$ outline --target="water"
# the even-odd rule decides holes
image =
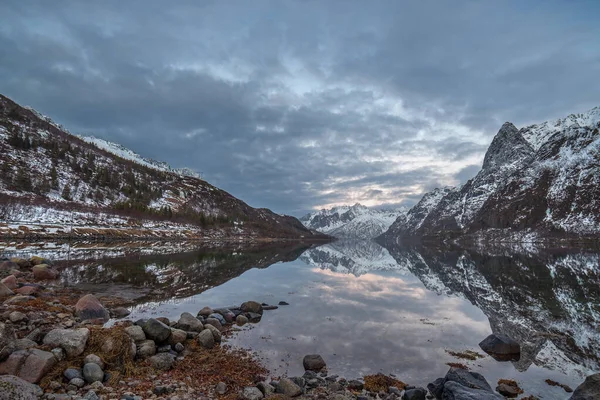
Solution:
[[[225,250],[159,247],[140,249],[89,249],[83,246],[70,250],[61,278],[67,284],[98,292],[125,295],[136,305],[130,318],[165,316],[175,320],[184,310],[195,314],[204,306],[231,306],[250,299],[275,305],[282,300],[291,304],[265,313],[260,324],[246,326],[230,340],[230,344],[254,350],[274,376],[302,374],[302,356],[311,352],[323,355],[331,372],[350,379],[376,372],[390,373],[410,384],[423,385],[445,375],[449,362],[460,362],[483,374],[494,387],[499,378],[516,379],[528,395],[533,394],[546,399],[564,399],[570,397],[562,388],[548,386],[544,381],[551,379],[575,388],[587,374],[600,370],[600,256],[597,252],[582,250],[523,248],[478,248],[390,246],[386,249],[372,242],[338,242],[317,247],[295,244],[279,247],[238,248]],[[475,361],[456,359],[446,351],[480,350],[477,344],[492,332],[505,334],[522,343],[522,356],[518,362],[499,362],[488,356]],[[112,258],[94,261],[103,254],[110,254]],[[41,253],[22,248],[21,252]]]

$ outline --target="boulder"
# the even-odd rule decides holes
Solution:
[[[0,297],[3,297],[10,296],[14,295],[14,292],[10,289],[3,283],[0,283]]]
[[[256,387],[245,387],[242,392],[242,395],[243,399],[248,400],[260,400],[264,397],[262,392]]]
[[[110,317],[108,310],[105,309],[95,296],[89,294],[84,296],[76,303],[75,308],[75,315],[82,320],[99,320],[108,321]]]
[[[350,382],[349,380],[347,387],[349,390],[356,391],[362,391],[364,387],[364,384],[361,382],[357,380],[351,380]]]
[[[164,342],[168,340],[171,334],[171,328],[165,324],[161,322],[156,319],[150,318],[141,326],[147,338],[153,340],[158,343]]]
[[[210,315],[209,315],[208,319],[213,318],[218,320],[221,324],[221,325],[225,325],[227,322],[223,316],[224,315],[222,315],[218,313],[214,313]]]
[[[19,265],[14,262],[10,261],[2,261],[4,262],[0,262],[0,271],[8,271],[19,270]]]
[[[11,342],[0,348],[0,361],[6,360],[10,355],[16,351],[22,350],[26,350],[37,346],[37,343],[33,341],[26,338],[18,339]]]
[[[240,306],[240,309],[244,312],[249,312],[263,315],[263,308],[262,304],[255,301],[247,301]]]
[[[124,307],[119,307],[112,309],[110,312],[111,316],[116,319],[121,319],[126,317],[129,316],[131,312],[128,309]]]
[[[85,328],[79,328],[77,329],[55,329],[49,332],[43,339],[43,343],[52,347],[61,347],[66,353],[68,357],[75,357],[80,355],[84,352],[90,333],[89,329]]]
[[[33,266],[32,265],[29,260],[22,258],[14,257],[16,258],[11,258],[10,261],[15,264],[20,268],[30,268]]]
[[[50,371],[57,361],[52,353],[38,349],[30,349],[28,350],[20,350],[12,353],[6,361],[0,365],[0,374],[14,375],[30,383],[37,383]]]
[[[94,354],[88,354],[84,359],[84,364],[93,363],[97,364],[101,369],[104,369],[104,363],[102,359],[98,356]]]
[[[171,334],[168,341],[171,346],[173,346],[177,344],[181,344],[185,342],[187,338],[187,333],[184,331],[179,329],[171,328]]]
[[[102,369],[98,364],[94,363],[88,363],[83,366],[82,372],[84,380],[88,383],[98,382],[102,382],[104,378],[104,373]]]
[[[225,321],[221,323],[225,324],[223,323],[231,323],[235,320],[236,316],[232,311],[226,308],[221,308],[223,309],[219,309],[215,310],[215,313],[217,313],[223,317]]]
[[[464,386],[457,382],[451,381],[447,381],[444,385],[442,400],[505,400],[502,395],[485,390]]]
[[[2,322],[0,322],[0,348],[1,348],[16,340],[16,334],[15,334],[13,326],[10,324],[6,324]]]
[[[468,387],[487,391],[492,392],[492,388],[484,377],[480,374],[476,372],[469,371],[461,368],[451,368],[446,375],[445,380],[447,382],[455,382]]]
[[[209,324],[205,325],[206,330],[209,330],[212,334],[215,342],[217,343],[221,343],[222,337],[220,330],[213,326]]]
[[[211,325],[220,330],[222,329],[222,325],[218,319],[212,318],[207,318],[205,322],[205,325]]]
[[[133,325],[128,327],[124,329],[125,331],[130,337],[132,339],[136,342],[140,342],[146,340],[146,336],[141,326]]]
[[[39,386],[32,384],[16,376],[10,375],[3,376],[0,376],[0,400],[36,400],[42,396],[43,392]]]
[[[305,370],[315,371],[319,371],[326,367],[326,363],[325,362],[321,356],[317,354],[314,354],[310,355],[306,355],[303,360],[303,365]]]
[[[176,328],[185,331],[197,332],[201,332],[204,328],[202,323],[198,319],[188,312],[185,312],[181,314],[179,321],[175,325]]]
[[[8,289],[13,290],[18,288],[18,283],[17,278],[13,275],[9,275],[0,281],[0,283],[4,284]]]
[[[405,391],[402,397],[402,400],[426,400],[427,390],[423,388],[420,387],[418,388],[406,390]]]
[[[236,323],[238,326],[242,326],[248,323],[249,321],[247,317],[243,315],[238,315],[236,318]]]
[[[51,269],[49,265],[45,264],[41,264],[34,266],[32,269],[33,274],[33,278],[37,280],[55,280],[58,274],[56,270]]]
[[[171,354],[164,352],[166,353],[160,353],[149,358],[150,364],[155,368],[161,370],[168,370],[172,369],[175,361],[175,356]]]
[[[48,260],[44,258],[37,256],[32,256],[31,258],[30,256],[29,262],[34,266],[41,264],[48,264],[52,263]]]
[[[209,307],[204,307],[198,312],[198,316],[201,316],[205,318],[209,316],[210,314],[214,313],[213,309]]]
[[[212,332],[208,329],[203,330],[205,331],[200,332],[197,338],[198,343],[204,347],[205,348],[210,348],[214,347],[215,343],[215,341]]]
[[[69,381],[76,378],[83,379],[83,377],[82,373],[80,369],[71,368],[67,368],[63,373],[63,376]]]
[[[14,311],[9,314],[9,320],[13,323],[19,323],[27,320],[27,316],[23,313],[18,311]]]
[[[156,345],[154,341],[150,340],[145,340],[141,341],[136,344],[137,347],[136,354],[138,358],[146,358],[154,355],[157,351]]]
[[[520,354],[520,347],[519,343],[504,335],[498,334],[491,334],[479,343],[480,348],[485,352],[491,355],[516,355]]]
[[[576,388],[569,400],[585,400],[600,399],[600,373],[597,373],[586,377],[585,381]]]
[[[291,379],[287,378],[282,378],[279,382],[276,387],[276,393],[279,393],[289,397],[296,397],[302,394],[302,389],[295,383]]]
[[[248,319],[250,323],[257,323],[261,321],[262,315],[257,313],[249,312],[248,311],[245,315]]]
[[[265,397],[269,397],[270,396],[275,392],[275,388],[270,384],[264,381],[257,384],[257,388],[262,392]]]

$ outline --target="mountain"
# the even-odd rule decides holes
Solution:
[[[518,129],[509,121],[501,127],[487,151],[480,172],[461,187],[438,189],[426,194],[420,202],[407,213],[407,219],[398,218],[380,239],[393,240],[399,237],[427,237],[471,235],[477,237],[501,237],[522,238],[598,236],[600,230],[600,106],[585,113],[572,115],[565,118]]]
[[[208,239],[231,238],[323,238],[306,228],[295,217],[279,215],[269,210],[253,208],[230,194],[211,185],[189,170],[176,170],[163,163],[147,159],[119,145],[99,139],[75,136],[49,119],[0,95],[0,233],[7,237],[108,237],[191,238]]]
[[[300,220],[306,227],[338,238],[355,239],[362,239],[367,240],[372,239],[384,233],[395,220],[406,213],[406,209],[402,207],[394,210],[383,210],[371,209],[358,203],[352,206],[342,206],[329,209],[323,209],[319,211],[305,215]]]

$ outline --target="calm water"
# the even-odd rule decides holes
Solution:
[[[266,313],[259,324],[246,326],[229,343],[256,351],[274,375],[302,373],[301,358],[308,353],[321,353],[326,360],[331,373],[350,378],[376,372],[390,373],[411,384],[424,385],[445,374],[448,362],[461,362],[482,373],[494,387],[499,378],[517,379],[527,395],[534,394],[546,399],[564,399],[570,397],[562,389],[548,386],[543,380],[550,379],[576,387],[588,373],[600,371],[600,254],[591,251],[544,250],[533,247],[470,249],[392,246],[387,249],[370,242],[337,242],[317,247],[297,244],[277,248],[231,249],[226,250],[159,247],[140,249],[90,248],[85,245],[49,248],[47,256],[63,259],[62,283],[102,293],[125,295],[135,303],[132,319],[150,316],[166,316],[173,319],[185,311],[195,313],[205,305],[216,307],[235,305],[250,299],[273,304],[283,300],[291,304]],[[478,343],[492,332],[507,334],[522,344],[522,354],[519,362],[498,362],[488,356],[476,361],[456,360],[447,351],[479,350]],[[39,254],[45,249],[7,248],[5,254]]]

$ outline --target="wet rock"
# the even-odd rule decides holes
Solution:
[[[88,354],[84,359],[84,364],[93,363],[97,364],[101,369],[104,369],[104,363],[102,359],[98,356],[94,354]]]
[[[13,323],[19,323],[27,320],[27,316],[23,313],[16,311],[12,312],[11,312],[9,316],[9,320]]]
[[[7,360],[0,365],[0,374],[14,375],[30,383],[37,383],[50,371],[57,361],[53,354],[49,352],[37,349],[31,349],[27,350],[20,350],[12,353]]]
[[[171,334],[169,338],[169,344],[172,346],[179,344],[184,343],[187,338],[187,333],[181,329],[177,329],[171,328]]]
[[[236,323],[238,326],[242,326],[248,323],[249,322],[248,318],[243,315],[238,315],[236,318]]]
[[[56,270],[51,269],[49,265],[45,264],[41,264],[34,266],[32,269],[33,274],[33,278],[37,280],[55,280],[58,274]]]
[[[227,391],[227,386],[224,382],[220,382],[216,385],[215,389],[216,393],[220,395],[224,395]]]
[[[258,388],[254,387],[245,387],[242,393],[242,397],[246,400],[259,400],[263,399],[263,394]]]
[[[69,381],[76,378],[80,379],[84,379],[82,373],[80,369],[70,368],[68,368],[63,372],[63,376]]]
[[[214,338],[212,332],[208,329],[207,329],[199,333],[196,339],[200,345],[201,345],[205,348],[210,348],[214,347],[215,343]]]
[[[161,370],[168,370],[172,369],[175,361],[175,357],[168,353],[160,353],[149,358],[150,364],[155,368]]]
[[[402,397],[402,400],[424,400],[426,399],[427,391],[426,389],[420,387],[415,389],[405,390],[405,391]]]
[[[17,289],[18,285],[17,278],[13,275],[9,275],[0,281],[0,283],[4,284],[6,287],[7,288],[11,290]]]
[[[240,308],[243,312],[247,312],[259,314],[263,315],[263,308],[262,304],[254,301],[247,301],[240,306]]]
[[[104,373],[102,369],[98,364],[92,363],[88,363],[83,366],[82,372],[84,380],[88,383],[98,382],[102,382],[104,377]]]
[[[118,307],[111,310],[110,313],[114,319],[121,319],[126,317],[130,315],[131,312],[126,308],[124,307]]]
[[[257,388],[263,393],[264,397],[268,397],[272,395],[275,391],[275,387],[268,383],[263,381],[257,384]]]
[[[152,356],[157,353],[156,352],[156,345],[154,341],[150,340],[144,340],[142,341],[137,343],[137,357],[143,359]]]
[[[276,387],[276,393],[279,393],[289,397],[294,397],[298,396],[302,394],[302,389],[295,383],[291,379],[287,378],[282,378],[279,382]]]
[[[0,284],[0,297],[10,296],[14,295],[14,292],[5,285],[7,284],[1,283]]]
[[[221,325],[225,325],[227,322],[223,316],[221,314],[217,313],[214,313],[208,316],[209,320],[211,318],[217,319],[221,324]]]
[[[480,348],[485,352],[489,354],[504,355],[516,355],[520,354],[520,347],[519,343],[504,335],[498,334],[491,334],[479,343]]]
[[[321,355],[315,354],[311,354],[313,355],[306,355],[303,360],[303,365],[305,370],[316,371],[320,371],[327,366],[324,360]]]
[[[585,381],[576,388],[569,400],[585,400],[600,399],[600,373],[597,373],[586,377]]]
[[[263,315],[251,312],[248,312],[245,314],[248,319],[250,323],[259,323]]]
[[[270,305],[266,305],[268,306],[263,306],[263,310],[266,311],[274,310],[278,309],[278,306]]]
[[[146,340],[146,336],[141,326],[133,325],[128,327],[124,329],[125,331],[130,337],[132,339],[136,342],[140,342]]]
[[[204,317],[205,318],[209,316],[210,314],[214,313],[214,310],[212,308],[208,307],[204,307],[198,312],[198,316]]]
[[[108,321],[110,317],[108,310],[105,309],[95,296],[89,294],[84,296],[76,303],[75,308],[75,315],[81,319],[82,321],[87,320],[99,320]]]
[[[155,341],[160,343],[166,341],[170,337],[171,333],[171,328],[163,323],[155,319],[151,318],[146,321],[142,328],[147,338]]]
[[[55,329],[49,332],[43,339],[43,343],[52,347],[61,347],[66,353],[68,357],[75,357],[80,355],[84,352],[86,344],[88,340],[90,332],[87,328],[81,328],[77,329]]]
[[[458,368],[451,368],[446,375],[445,380],[447,382],[455,382],[468,387],[477,389],[481,389],[487,391],[492,392],[492,388],[484,377],[480,374],[476,372],[472,372],[464,369]]]
[[[181,314],[180,318],[176,324],[175,323],[175,328],[185,331],[197,332],[201,332],[204,328],[202,323],[195,317],[189,313],[185,312]]]
[[[211,325],[219,330],[221,330],[222,329],[222,325],[218,319],[212,318],[207,318],[205,322],[205,325]]]
[[[485,390],[464,386],[457,382],[452,381],[448,381],[444,384],[443,395],[443,400],[505,400],[502,395]]]
[[[215,343],[221,343],[222,337],[220,330],[213,326],[209,324],[208,324],[206,325],[205,326],[206,330],[208,330],[212,333]]]
[[[286,306],[290,304],[284,301],[281,301],[277,304],[280,306]]]
[[[42,389],[38,386],[28,382],[16,376],[8,375],[0,376],[0,400],[35,400],[42,396],[43,392]]]

